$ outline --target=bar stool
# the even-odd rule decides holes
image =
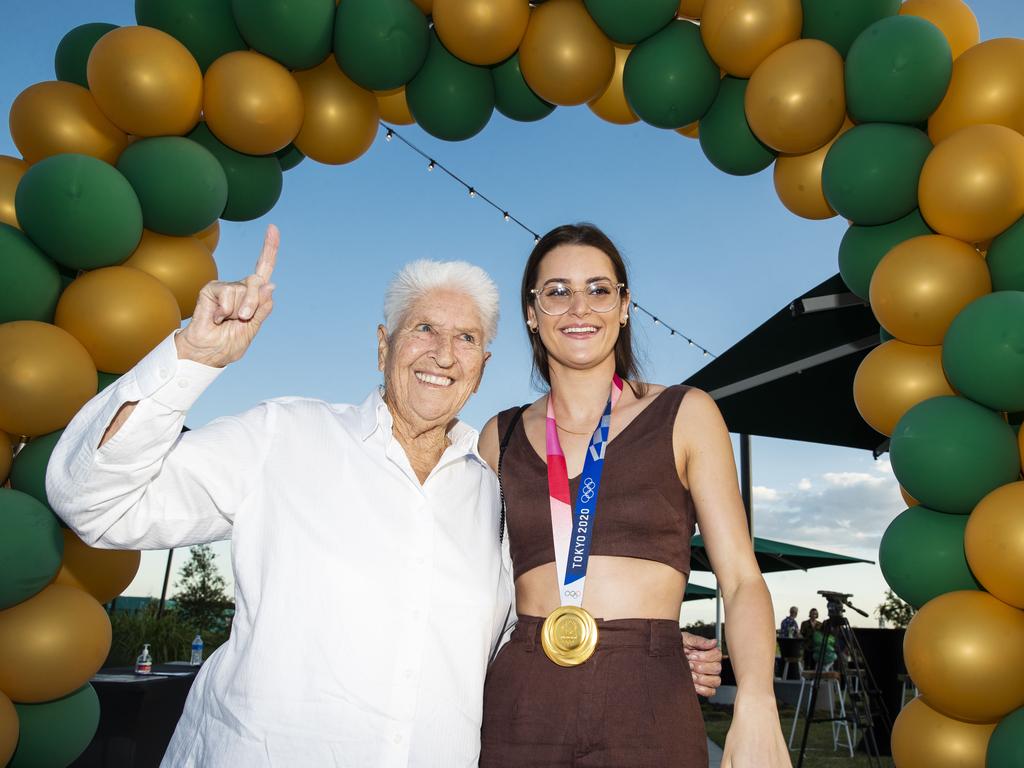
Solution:
[[[802,656],[797,656],[795,657],[782,657],[783,664],[780,679],[783,680],[788,680],[788,671],[791,664],[796,666],[801,678],[804,672]]]
[[[853,745],[846,714],[845,697],[840,685],[841,677],[840,673],[835,671],[827,671],[821,673],[821,680],[827,692],[833,737],[833,745],[834,751],[839,749],[839,735],[841,730],[845,731],[845,743],[851,757],[853,757]],[[801,687],[799,692],[797,705],[789,740],[789,748],[793,750],[793,743],[806,690],[807,708],[806,718],[814,717],[810,707],[815,672],[811,670],[806,670],[801,672]],[[838,704],[838,720],[836,709]]]

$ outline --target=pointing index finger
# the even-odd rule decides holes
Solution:
[[[267,229],[262,250],[257,262],[255,270],[255,274],[265,282],[269,282],[276,264],[277,253],[280,241],[280,234],[278,228],[272,224]]]

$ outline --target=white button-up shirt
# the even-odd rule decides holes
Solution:
[[[187,409],[221,371],[177,358],[172,335],[122,378],[87,404],[68,427],[53,453],[47,475],[47,492],[54,509],[87,544],[106,548],[145,549],[179,547],[231,538],[236,610],[230,639],[202,666],[164,759],[163,766],[255,766],[452,767],[477,765],[484,679],[489,653],[503,630],[511,599],[511,565],[498,543],[499,507],[496,478],[477,452],[477,432],[460,422],[449,433],[451,445],[422,485],[393,434],[391,414],[376,391],[359,407],[298,398],[277,399],[180,435]],[[96,449],[121,404],[134,401],[139,405],[115,437]]]

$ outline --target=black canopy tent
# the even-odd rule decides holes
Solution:
[[[838,273],[794,300],[683,383],[705,390],[715,399],[730,431],[740,435],[740,461],[741,487],[750,523],[750,435],[763,436],[872,450],[877,454],[887,449],[886,438],[869,427],[860,416],[853,401],[852,384],[857,367],[870,350],[880,342],[880,328],[867,304],[849,291]]]

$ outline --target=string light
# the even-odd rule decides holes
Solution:
[[[427,171],[432,172],[436,167],[466,189],[470,198],[478,197],[501,214],[505,222],[513,222],[522,229],[532,235],[535,246],[540,242],[541,236],[509,212],[492,201],[455,173],[445,166],[432,158],[392,128],[380,123],[381,127],[386,128],[385,140],[390,142],[392,138],[396,138],[420,156],[428,161]],[[668,329],[670,336],[678,336],[688,342],[688,346],[695,347],[702,352],[704,357],[718,357],[692,339],[671,326],[634,301],[631,301],[633,309],[643,313],[649,317],[655,326],[663,326]]]

